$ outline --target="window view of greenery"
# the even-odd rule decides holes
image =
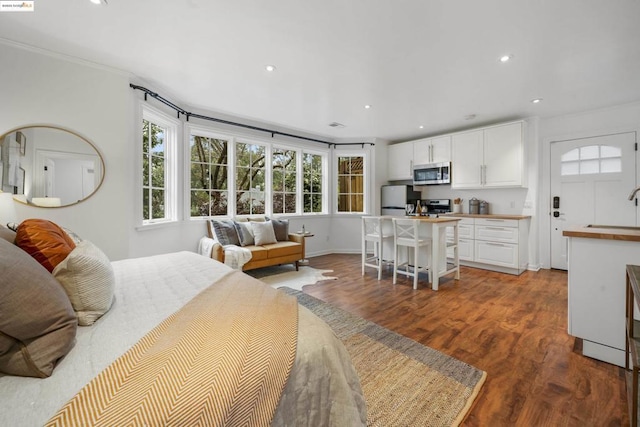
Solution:
[[[296,151],[292,150],[279,149],[274,147],[272,158],[272,191],[273,213],[296,213],[296,180],[297,176],[296,159]]]
[[[364,212],[364,157],[338,157],[338,212]]]
[[[322,172],[323,168],[322,161],[323,159],[321,155],[303,153],[303,213],[323,213],[322,198]]]
[[[265,146],[255,144],[241,143],[236,143],[236,215],[265,214],[265,162],[266,150]]]
[[[227,215],[228,199],[228,141],[220,139],[191,135],[190,140],[191,174],[191,217]]]
[[[144,221],[163,219],[166,217],[166,204],[165,200],[166,194],[165,188],[166,174],[166,160],[165,156],[166,144],[166,129],[159,126],[146,120],[143,120],[143,159],[142,169],[143,179],[143,201],[142,212]]]

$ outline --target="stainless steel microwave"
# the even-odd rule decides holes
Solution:
[[[414,165],[413,170],[413,185],[425,185],[446,184],[450,184],[451,170],[451,162],[444,162],[442,163],[435,163],[419,165]]]

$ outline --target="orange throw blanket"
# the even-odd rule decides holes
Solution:
[[[296,356],[298,313],[297,300],[240,272],[231,272],[202,292],[177,312],[167,318],[89,383],[48,422],[47,426],[112,426],[135,425],[162,426],[205,426],[240,425],[265,426],[270,424]]]

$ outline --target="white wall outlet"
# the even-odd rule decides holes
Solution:
[[[532,209],[533,207],[533,202],[530,200],[526,200],[524,203],[524,208],[527,209]]]
[[[510,201],[510,208],[513,208],[511,209],[515,208],[515,201]]]

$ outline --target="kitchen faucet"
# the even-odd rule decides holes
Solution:
[[[638,191],[640,191],[640,186],[634,189],[629,196],[628,200],[633,200],[633,199]]]

